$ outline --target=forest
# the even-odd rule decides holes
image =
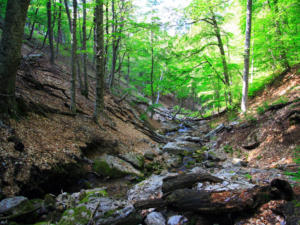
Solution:
[[[295,225],[300,223],[300,52],[300,2],[296,0],[118,0],[0,0],[0,224],[18,225],[29,224],[83,225],[88,224],[150,225],[271,224],[286,224]]]

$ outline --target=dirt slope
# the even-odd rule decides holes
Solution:
[[[296,147],[300,145],[300,75],[299,71],[300,65],[296,65],[290,72],[281,74],[278,78],[256,97],[250,100],[250,113],[243,117],[242,121],[239,125],[235,125],[231,131],[224,132],[218,141],[220,149],[224,149],[229,154],[243,158],[249,162],[251,166],[256,166],[261,168],[268,167],[288,167],[294,164],[293,159]]]
[[[61,181],[66,183],[69,177],[71,182],[73,173],[75,180],[77,175],[76,168],[76,163],[83,160],[84,154],[83,150],[90,143],[94,142],[114,151],[134,151],[141,152],[156,145],[149,137],[138,131],[132,123],[142,124],[137,115],[125,101],[120,102],[107,93],[105,97],[105,118],[100,119],[100,127],[92,121],[94,102],[94,83],[92,78],[90,84],[91,89],[89,99],[84,98],[77,88],[77,103],[78,113],[75,117],[69,109],[70,99],[70,76],[66,66],[50,66],[47,57],[43,57],[37,61],[31,62],[23,62],[17,76],[17,85],[16,94],[23,112],[17,120],[11,120],[7,126],[0,122],[0,188],[0,194],[9,195],[44,192],[40,189],[49,187],[49,182],[60,182],[53,173],[57,172],[62,174]],[[23,49],[23,56],[27,55],[32,49],[25,45]],[[65,188],[63,184],[57,188]],[[71,166],[65,168],[65,164]],[[53,180],[50,179],[53,174]],[[61,64],[60,60],[56,60]]]

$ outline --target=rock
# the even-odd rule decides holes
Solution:
[[[132,152],[128,152],[128,153],[123,154],[119,156],[122,159],[130,163],[135,167],[139,169],[142,169],[144,166],[144,156],[140,154]]]
[[[128,192],[128,200],[131,201],[135,201],[146,200],[152,198],[160,198],[162,195],[162,188],[163,180],[167,175],[162,176],[160,175],[152,175],[152,176],[145,180],[137,184],[131,189]]]
[[[134,207],[127,201],[116,200],[106,197],[107,193],[101,188],[97,188],[95,189],[87,190],[69,195],[65,193],[62,194],[57,197],[57,205],[67,205],[67,210],[63,214],[61,219],[58,225],[67,225],[71,224],[78,225],[83,225],[88,224],[89,220],[92,224],[111,225],[125,225],[138,224],[143,220],[137,216],[136,216]]]
[[[165,225],[166,223],[166,221],[162,214],[159,212],[150,212],[152,213],[148,214],[145,220],[146,225]]]
[[[183,136],[178,138],[175,140],[180,141],[185,141],[190,142],[201,143],[205,141],[201,138],[199,137],[197,137],[187,136]]]
[[[225,129],[225,125],[223,123],[219,125],[218,125],[215,129],[211,131],[203,137],[206,139],[210,139],[213,135],[214,136],[218,133],[219,133],[223,130]]]
[[[261,143],[262,135],[259,129],[255,129],[257,130],[252,131],[243,142],[242,145],[243,148],[247,150],[252,150],[258,147],[259,147],[260,143]]]
[[[181,215],[173,215],[175,216],[171,216],[168,220],[167,225],[184,225],[188,224],[188,219],[185,217]]]
[[[126,175],[134,175],[142,177],[143,175],[140,171],[136,169],[129,163],[117,157],[105,154],[100,158],[95,160],[94,165],[94,170],[99,174],[113,178],[122,177]]]
[[[43,204],[43,200],[39,199],[29,200],[26,197],[20,196],[16,197],[15,197],[4,199],[0,202],[0,218],[7,218],[8,220],[17,221],[21,221],[25,223],[26,224],[30,223],[31,224],[40,216],[39,213],[39,209],[41,209]]]
[[[160,129],[160,132],[164,134],[169,134],[167,133],[178,131],[180,128],[181,127],[177,124],[164,123],[163,127]]]
[[[28,201],[29,200],[25,197],[21,196],[17,196],[17,197],[8,198],[4,199],[0,202],[0,214],[8,213],[9,212],[13,210],[19,206],[24,202]]]
[[[248,162],[247,162],[242,159],[237,158],[233,158],[232,161],[232,162],[234,166],[245,167],[248,165]]]
[[[206,161],[205,163],[204,161],[204,166],[207,168],[213,168],[217,166],[218,165],[214,162],[210,161]]]
[[[152,159],[153,161],[156,156],[154,152],[150,150],[148,150],[144,153],[144,157],[147,159],[152,161]]]
[[[201,145],[196,143],[184,141],[180,141],[182,142],[169,142],[163,147],[163,151],[165,151],[172,154],[181,154],[183,155],[188,154],[192,154],[192,153],[202,147],[201,146]]]
[[[166,157],[164,154],[165,158],[165,159],[167,167],[171,167],[178,168],[182,163],[182,157],[178,155],[169,154],[165,153],[166,154],[168,155]]]

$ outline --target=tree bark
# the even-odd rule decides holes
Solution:
[[[72,32],[72,22],[69,8],[68,4],[68,0],[64,0],[65,8],[68,19],[70,32]]]
[[[56,58],[59,52],[59,45],[61,42],[61,38],[62,40],[61,35],[62,37],[61,24],[62,8],[62,0],[59,0],[60,5],[59,6],[58,24],[57,33],[57,39],[56,54]]]
[[[71,109],[72,113],[76,113],[76,69],[77,55],[76,50],[77,52],[77,40],[76,33],[77,29],[76,25],[77,21],[77,0],[73,0],[73,12],[72,31],[72,48],[71,67],[72,74],[71,77]]]
[[[31,40],[33,35],[34,30],[36,22],[36,18],[35,17],[37,16],[39,9],[40,8],[36,8],[34,20],[32,24],[31,30],[30,33],[28,40]]]
[[[48,0],[47,5],[47,13],[48,29],[48,34],[50,49],[50,62],[53,66],[54,62],[54,53],[53,38],[53,34],[52,17],[51,0]]]
[[[84,87],[82,95],[83,94],[87,99],[88,97],[88,82],[87,65],[87,51],[86,53],[87,47],[86,43],[87,39],[86,24],[86,15],[87,17],[86,8],[86,0],[82,0],[83,8],[83,22],[82,26],[83,40],[82,50],[84,51],[83,56],[83,64],[84,82]]]
[[[96,0],[96,10],[95,8],[96,22],[95,26],[96,28],[96,80],[96,97],[94,113],[94,120],[97,121],[98,119],[99,113],[103,112],[104,108],[104,66],[105,68],[104,61],[105,52],[104,45],[104,41],[103,20],[103,0]]]
[[[252,0],[247,0],[247,9],[246,28],[245,46],[244,59],[244,65],[243,82],[242,101],[241,105],[241,109],[244,114],[247,110],[248,92],[249,71],[249,64],[251,36],[251,32],[252,12]]]
[[[4,23],[4,28],[2,34],[2,38],[0,48],[0,115],[15,115],[16,113],[15,87],[17,70],[20,62],[21,56],[21,49],[27,12],[30,0],[8,0],[6,8],[6,15]]]
[[[230,89],[230,84],[228,68],[224,47],[224,45],[221,36],[220,29],[218,25],[216,17],[213,11],[211,9],[212,19],[212,24],[214,28],[215,34],[217,38],[218,42],[218,47],[221,55],[222,61],[224,78],[225,84],[227,87],[228,94],[229,100],[230,105],[232,102],[232,101]]]
[[[112,58],[111,73],[109,79],[109,88],[110,90],[113,86],[114,82],[115,72],[117,58],[117,54],[116,37],[116,25],[117,21],[116,20],[115,6],[115,2],[116,1],[112,0],[112,4],[111,8],[112,12],[112,22],[113,20],[112,27]]]

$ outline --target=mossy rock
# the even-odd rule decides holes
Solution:
[[[69,224],[78,225],[85,225],[89,222],[92,212],[89,210],[84,206],[80,206],[78,207],[67,210],[63,213],[62,217],[58,224],[59,225],[71,225]]]
[[[111,178],[118,178],[123,177],[127,175],[132,175],[140,177],[144,176],[140,171],[136,169],[129,163],[117,157],[105,154],[100,158],[95,160],[94,163],[93,169],[99,174],[103,176],[107,176]]]
[[[87,192],[86,192],[84,197],[80,200],[80,204],[86,203],[89,202],[90,198],[91,198],[98,197],[96,198],[102,197],[106,197],[108,196],[108,192],[107,194],[106,190],[97,190],[93,191],[95,190]]]
[[[94,163],[93,169],[99,174],[103,176],[107,176],[113,178],[117,178],[125,176],[126,174],[119,170],[111,167],[109,165],[105,160],[101,159],[97,160],[95,160]]]
[[[43,200],[39,199],[35,199],[31,200],[25,200],[23,201],[19,204],[9,210],[5,212],[1,215],[0,219],[11,221],[19,222],[32,223],[39,217],[38,210],[39,209],[41,208],[43,204]]]

